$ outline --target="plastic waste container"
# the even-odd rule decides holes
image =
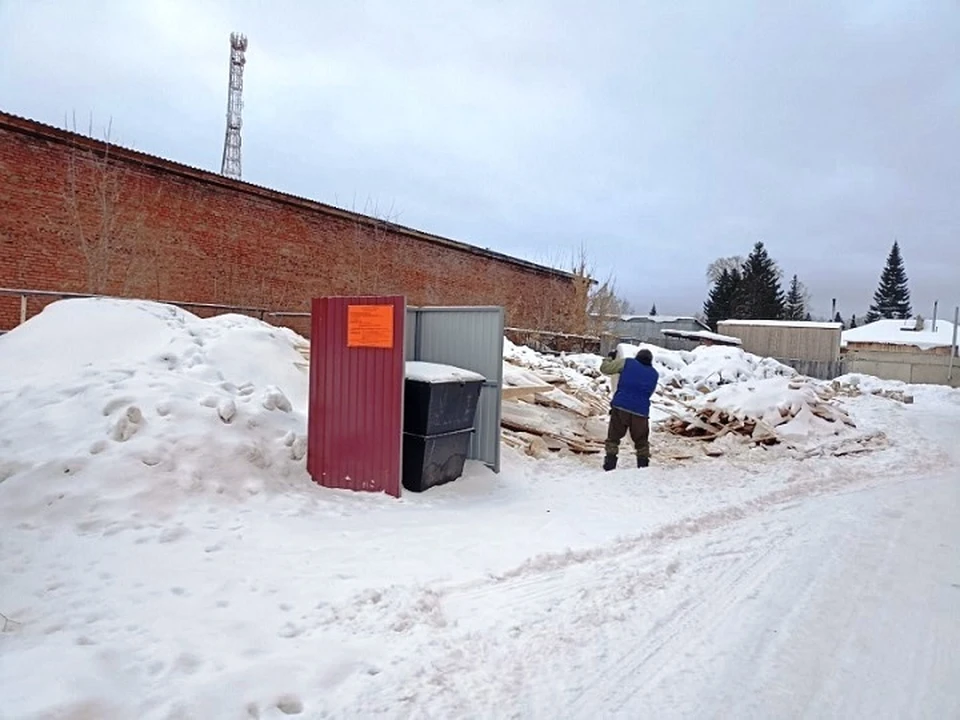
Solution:
[[[453,366],[422,362],[407,362],[406,369],[404,400],[404,419],[402,481],[404,488],[414,492],[421,492],[431,487],[455,480],[461,476],[469,449],[479,398],[485,379],[482,375]]]

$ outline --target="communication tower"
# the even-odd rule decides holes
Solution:
[[[222,160],[221,174],[229,178],[241,179],[241,144],[243,71],[245,63],[245,52],[247,48],[247,39],[245,35],[238,33],[230,33],[230,59],[228,97],[226,120],[226,129]]]

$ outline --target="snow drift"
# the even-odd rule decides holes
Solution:
[[[0,482],[5,482],[5,499],[69,507],[83,495],[88,503],[108,503],[133,494],[148,504],[161,506],[182,492],[222,494],[235,497],[307,482],[304,459],[308,381],[296,345],[305,341],[293,332],[241,315],[223,315],[205,320],[172,306],[148,302],[96,298],[60,301],[0,338]],[[132,482],[148,472],[149,482]]]

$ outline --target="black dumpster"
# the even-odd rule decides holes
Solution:
[[[403,442],[402,480],[404,488],[413,492],[421,492],[431,487],[449,482],[457,479],[462,475],[473,431],[472,427],[470,429],[431,436],[426,436],[404,433]]]
[[[410,361],[407,365],[404,400],[404,431],[424,436],[437,435],[466,429],[473,426],[480,393],[485,379],[480,375],[449,366]]]
[[[451,366],[420,362],[406,363],[402,477],[403,487],[414,492],[421,492],[431,487],[457,479],[461,476],[470,444],[479,398],[485,378],[475,373]]]

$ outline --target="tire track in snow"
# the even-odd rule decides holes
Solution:
[[[773,542],[769,541],[755,551],[744,550],[744,556],[732,558],[726,555],[707,557],[685,570],[705,579],[704,587],[710,587],[710,593],[686,599],[673,607],[671,612],[655,621],[643,638],[627,652],[605,663],[595,671],[569,705],[563,716],[573,718],[596,718],[596,709],[602,707],[607,712],[621,710],[638,694],[657,681],[672,658],[682,654],[687,647],[709,632],[714,624],[735,610],[740,603],[763,585],[780,560],[775,552],[786,537],[786,533]],[[718,556],[724,559],[717,564]],[[620,635],[619,644],[624,644]]]
[[[410,717],[417,717],[416,708],[426,705],[446,717],[474,716],[482,709],[497,708],[500,717],[558,716],[558,705],[570,707],[561,717],[596,717],[596,707],[622,708],[660,678],[672,660],[682,660],[681,654],[762,585],[776,564],[774,549],[789,537],[789,531],[768,535],[769,526],[778,524],[771,512],[798,504],[811,497],[853,491],[887,482],[861,475],[859,462],[834,462],[810,478],[810,463],[793,473],[781,488],[753,498],[690,516],[604,546],[537,556],[507,572],[464,583],[390,587],[337,608],[326,622],[347,620],[358,634],[376,637],[391,636],[431,650],[421,661],[397,655],[390,670],[383,673],[350,711],[405,705]],[[691,552],[684,541],[764,515],[771,519],[757,537],[743,539],[747,545],[714,553]],[[686,553],[682,577],[694,572],[707,577],[711,593],[690,597],[674,578],[679,564],[665,553],[678,546]],[[645,622],[651,627],[635,647],[623,654],[624,634]],[[587,678],[576,687],[548,687],[550,676]],[[596,648],[605,635],[616,657],[605,657]],[[649,615],[651,599],[660,607],[659,617]],[[666,592],[673,598],[665,607],[660,592]],[[521,697],[526,707],[513,710]]]

